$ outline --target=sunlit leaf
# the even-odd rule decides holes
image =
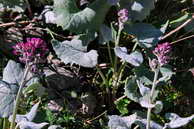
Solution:
[[[41,129],[47,125],[49,124],[45,122],[43,123],[38,123],[38,124],[33,122],[23,121],[22,121],[18,123],[19,128],[22,129]]]
[[[138,118],[140,119],[136,119],[135,124],[138,124],[140,127],[140,129],[146,129],[147,121],[147,119],[142,119]],[[153,121],[151,121],[150,124],[150,129],[163,129],[162,126],[157,123]]]
[[[132,124],[135,122],[137,116],[135,115],[137,114],[135,114],[125,117],[123,117],[115,115],[109,116],[109,120],[108,125],[110,129],[131,129]]]
[[[23,73],[24,69],[20,63],[16,63],[15,61],[11,60],[9,60],[7,65],[4,69],[3,74],[3,81],[7,81],[6,82],[20,85],[21,82],[23,77]]]
[[[57,25],[62,26],[64,30],[71,30],[71,31],[76,33],[80,33],[84,32],[88,30],[98,30],[103,22],[107,12],[111,6],[111,5],[116,3],[116,1],[110,0],[109,1],[105,0],[97,0],[93,2],[87,7],[83,10],[79,10],[76,5],[75,0],[54,0],[54,9],[56,17],[56,21]]]
[[[36,116],[39,104],[40,103],[36,103],[31,109],[30,112],[24,115],[20,115],[18,114],[17,113],[15,122],[18,123],[22,121],[27,121],[31,122],[35,117]],[[10,123],[11,122],[13,117],[11,115],[9,118]]]
[[[141,81],[138,80],[136,81],[139,88],[139,90],[142,96],[143,96],[147,95],[151,93],[151,89],[143,85]]]
[[[174,113],[167,113],[165,116],[166,118],[170,120],[170,122],[165,124],[165,126],[167,126],[169,128],[178,128],[186,125],[191,121],[194,119],[194,115],[191,115],[193,116],[183,118]]]
[[[50,125],[48,129],[63,129],[61,126],[57,125],[51,125],[51,127]]]
[[[124,47],[115,47],[114,49],[116,56],[117,56],[122,59],[122,60],[127,62],[135,66],[140,66],[143,62],[143,57],[141,53],[137,51],[133,52],[130,54],[127,53],[127,49]]]
[[[88,52],[86,52],[86,46],[83,46],[82,42],[83,41],[74,39],[71,41],[65,41],[61,42],[54,40],[52,42],[53,47],[57,55],[64,63],[68,64],[68,63],[72,64],[76,64],[80,65],[84,67],[95,67],[97,63],[98,55],[96,50],[91,50]]]
[[[0,99],[1,97],[0,102],[0,118],[4,118],[8,117],[12,114],[14,105],[15,103],[15,98],[19,87],[18,86],[14,84],[10,84],[6,82],[2,81],[0,81]]]

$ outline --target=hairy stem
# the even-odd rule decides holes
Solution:
[[[20,85],[18,93],[17,93],[15,105],[13,111],[13,115],[11,124],[10,129],[14,129],[15,125],[16,116],[19,104],[20,99],[22,92],[22,90],[25,84],[26,84],[26,80],[30,67],[31,66],[26,65],[25,72],[24,71],[24,76]]]
[[[154,74],[154,78],[153,82],[150,96],[149,101],[150,104],[152,104],[154,100],[153,101],[153,97],[156,86],[157,82],[156,84],[158,78],[159,70],[159,68],[157,68],[156,70],[155,68]],[[151,114],[151,112],[152,108],[148,108],[147,115],[147,122],[146,129],[150,129]]]

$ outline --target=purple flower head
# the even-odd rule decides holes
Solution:
[[[19,60],[24,63],[29,63],[31,62],[38,63],[33,61],[37,60],[35,61],[43,59],[48,51],[48,49],[45,42],[42,39],[38,38],[28,38],[27,37],[26,42],[22,42],[17,44],[13,47],[14,49],[13,53],[14,55],[18,55],[19,56]]]
[[[157,46],[153,51],[154,55],[156,55],[158,59],[158,61],[160,65],[160,66],[164,65],[168,63],[170,59],[169,52],[170,54],[171,48],[170,43],[166,42],[167,43],[158,44]]]
[[[126,21],[127,23],[128,17],[128,10],[126,9],[122,9],[118,12],[118,16],[120,16],[118,18],[119,24],[122,28],[123,26],[123,25]]]

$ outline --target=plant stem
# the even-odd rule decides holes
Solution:
[[[97,67],[96,65],[97,71],[100,75],[102,79],[104,84],[107,86],[108,84],[106,78],[101,70],[98,66]]]
[[[122,29],[120,26],[119,28],[116,40],[115,45],[115,47],[118,47],[119,46],[119,42]],[[117,72],[117,56],[115,56],[114,70],[114,72]]]
[[[28,74],[30,67],[29,65],[26,65],[25,72],[24,71],[24,76],[20,85],[19,90],[17,94],[15,105],[13,111],[13,116],[11,124],[10,129],[14,129],[15,125],[16,116],[19,104],[20,96],[21,98],[22,90],[23,88],[26,83],[27,74]]]
[[[170,36],[184,27],[191,22],[192,22],[193,18],[194,20],[194,16],[193,14],[192,18],[191,18],[186,21],[181,25],[175,29],[163,36],[160,40],[164,40],[166,38]]]
[[[153,97],[156,86],[157,82],[156,84],[158,78],[159,70],[159,68],[157,68],[156,70],[155,68],[154,74],[154,78],[152,86],[151,93],[149,99],[149,103],[152,104],[154,100],[153,101]],[[146,129],[150,129],[151,114],[151,112],[152,108],[148,108],[147,115],[147,122]]]
[[[6,129],[7,121],[5,117],[3,120],[3,129]]]
[[[117,85],[117,81],[119,77],[117,70],[117,59],[118,61],[116,54],[115,56],[114,65],[113,80],[113,87],[112,91],[113,101],[116,97],[116,93]],[[116,39],[115,43],[115,47],[118,47],[119,46],[119,42],[122,29],[120,26],[119,28]]]
[[[111,44],[107,43],[108,48],[108,52],[110,60],[111,65],[113,66],[114,65],[113,62],[111,51],[110,45]]]

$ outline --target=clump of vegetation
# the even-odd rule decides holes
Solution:
[[[99,128],[106,129],[164,129],[171,128],[192,129],[193,111],[193,78],[194,74],[192,52],[193,44],[193,21],[194,17],[192,8],[193,2],[184,0],[171,0],[167,1],[157,0],[34,0],[0,0],[0,45],[1,55],[0,106],[0,128],[5,129],[85,129],[95,129]]]

